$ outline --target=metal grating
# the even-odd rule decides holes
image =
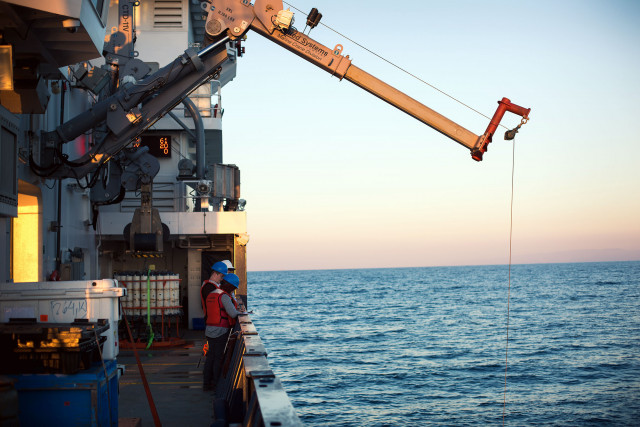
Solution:
[[[159,29],[179,29],[183,28],[183,9],[181,0],[154,0],[154,14],[153,27]]]

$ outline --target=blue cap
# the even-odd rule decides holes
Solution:
[[[222,262],[217,262],[213,264],[212,269],[214,271],[225,275],[228,273],[228,269],[226,264]]]
[[[231,273],[227,274],[223,277],[223,281],[225,281],[233,286],[237,289],[239,287],[240,281],[239,277],[235,274]]]

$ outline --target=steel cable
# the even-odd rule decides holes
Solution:
[[[483,113],[433,85],[416,75],[371,50],[347,36],[327,25],[322,23],[319,24],[326,28],[344,38],[364,50],[401,71],[415,79],[437,91],[453,100],[478,114],[487,119],[491,120],[491,118]],[[283,1],[283,3],[288,5],[297,11],[304,14],[305,12],[299,9],[289,2]],[[506,129],[508,129],[503,124],[498,125]]]
[[[511,188],[510,213],[509,245],[508,277],[507,315],[506,334],[505,357],[505,369],[504,386],[503,409],[502,419],[504,427],[505,422],[506,406],[507,381],[508,363],[509,324],[510,322],[510,299],[511,281],[512,259],[512,247],[513,225],[513,210],[514,192],[515,158],[515,139],[513,140],[512,155]]]

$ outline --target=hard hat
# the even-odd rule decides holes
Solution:
[[[226,264],[222,262],[217,262],[213,264],[212,269],[214,271],[225,275],[228,273],[228,269]]]
[[[223,277],[223,281],[225,281],[233,286],[237,289],[239,287],[240,281],[239,277],[236,274],[230,273],[228,274],[227,274]]]
[[[222,262],[227,265],[228,270],[230,271],[234,271],[235,269],[230,260],[223,260]]]

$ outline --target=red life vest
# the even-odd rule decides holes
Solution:
[[[209,293],[206,299],[206,325],[220,327],[229,328],[235,325],[236,319],[229,316],[225,310],[221,300],[222,295],[226,295],[229,296],[231,301],[237,310],[237,302],[227,293],[220,289],[216,290],[216,291]]]
[[[219,288],[219,284],[216,283],[207,279],[202,283],[200,291],[202,309],[205,314],[207,313],[205,305],[206,303],[202,293],[205,286],[205,285],[210,284],[214,286],[214,291]]]
[[[216,283],[212,281],[207,279],[208,280],[203,281],[203,285],[202,283],[201,287],[208,283],[211,284],[212,284],[217,288],[219,288],[219,284]]]

